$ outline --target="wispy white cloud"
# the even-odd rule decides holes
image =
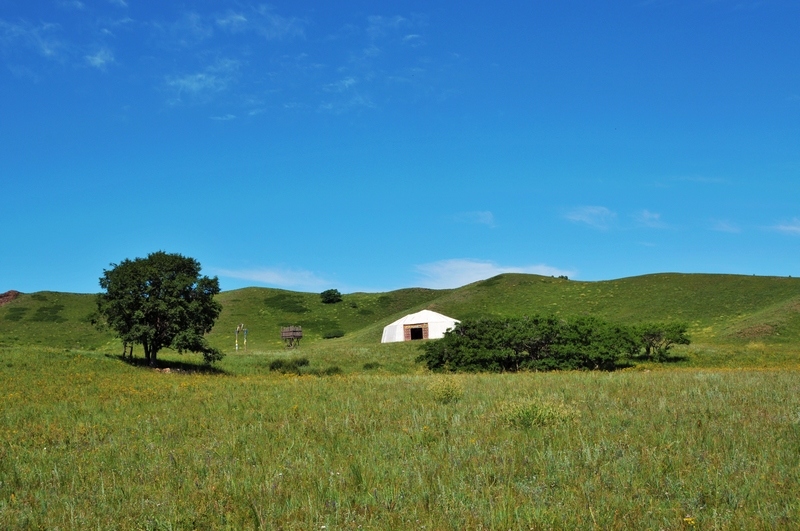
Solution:
[[[206,72],[190,74],[180,76],[175,76],[168,78],[167,85],[175,89],[181,94],[185,93],[196,94],[203,92],[214,92],[222,90],[227,86],[227,82],[225,78]]]
[[[719,232],[736,233],[740,233],[741,231],[740,227],[733,223],[729,221],[725,220],[712,220],[712,225],[711,230]]]
[[[426,43],[422,36],[418,34],[408,34],[403,37],[403,43],[409,46],[416,48],[424,46]]]
[[[406,26],[409,24],[409,20],[404,17],[397,15],[389,17],[385,16],[369,16],[368,19],[367,33],[370,38],[375,39]]]
[[[78,0],[60,0],[57,5],[63,8],[78,10],[85,10],[85,4]]]
[[[381,55],[381,48],[372,44],[362,49],[359,59],[374,59]]]
[[[584,206],[575,208],[567,212],[564,216],[566,219],[575,223],[581,223],[597,229],[605,230],[610,228],[616,218],[616,213],[605,207],[601,206]]]
[[[249,281],[266,285],[299,290],[315,290],[321,287],[329,286],[330,282],[312,272],[304,270],[272,268],[259,268],[257,269],[244,269],[240,270],[222,269],[213,269],[212,273],[218,276]]]
[[[368,109],[375,108],[374,102],[367,96],[359,94],[355,94],[351,98],[338,101],[331,101],[323,103],[318,108],[320,111],[334,114],[342,114],[359,109]]]
[[[193,11],[183,13],[176,21],[165,23],[154,21],[149,24],[155,30],[157,37],[157,42],[162,46],[166,48],[192,48],[209,39],[213,36],[214,32],[213,23],[205,19],[203,15]]]
[[[193,12],[187,12],[173,25],[173,29],[181,40],[182,44],[189,45],[210,38],[213,34],[213,29],[203,18],[199,13]]]
[[[684,182],[702,184],[728,184],[728,181],[725,179],[717,177],[711,177],[699,175],[697,176],[679,176],[671,178],[670,181],[675,182]]]
[[[332,83],[325,85],[324,90],[332,92],[344,92],[355,86],[358,82],[355,77],[349,76],[348,77]]]
[[[299,20],[291,18],[286,18],[275,15],[267,15],[265,23],[259,26],[258,33],[268,40],[272,40],[295,37],[302,37],[304,34],[304,29],[302,24]]]
[[[112,51],[106,48],[102,48],[96,52],[96,53],[84,56],[87,64],[98,69],[105,69],[106,65],[114,62],[114,56]]]
[[[11,50],[21,47],[35,50],[41,56],[52,59],[58,59],[67,46],[55,35],[59,29],[58,24],[46,23],[35,25],[24,22],[16,24],[0,19],[0,46]]]
[[[228,11],[225,15],[217,18],[216,21],[217,25],[227,30],[235,33],[243,31],[247,28],[248,20],[245,15],[231,11]]]
[[[800,235],[800,219],[794,218],[792,221],[781,223],[771,228],[772,229],[786,234],[795,235]]]
[[[450,259],[416,266],[415,269],[419,276],[420,286],[435,289],[443,289],[459,287],[474,282],[490,278],[503,273],[523,273],[550,276],[572,276],[576,273],[543,264],[524,266],[503,266],[490,261],[486,261],[466,259]]]
[[[650,228],[664,228],[667,226],[661,219],[661,214],[649,211],[645,209],[635,214],[634,217],[638,225]]]
[[[305,22],[301,19],[293,17],[287,17],[277,14],[272,7],[262,4],[255,8],[247,9],[243,12],[228,10],[225,15],[216,17],[216,24],[221,28],[232,33],[248,31],[254,32],[268,40],[277,40],[305,36]]]
[[[456,214],[454,218],[456,222],[463,223],[485,225],[491,227],[495,227],[496,225],[494,216],[491,211],[471,211],[467,212],[463,212]]]
[[[207,67],[203,71],[191,74],[168,76],[165,81],[166,86],[177,93],[177,98],[172,102],[180,102],[184,96],[201,100],[226,89],[234,80],[241,64],[237,60],[223,59]]]

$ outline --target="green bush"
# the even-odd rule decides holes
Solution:
[[[332,304],[337,303],[342,301],[342,296],[340,292],[336,289],[330,289],[320,293],[322,303],[327,304]]]
[[[283,359],[274,359],[269,365],[270,371],[285,373],[290,373],[301,374],[301,368],[309,366],[309,360],[303,356],[299,358]]]
[[[420,345],[424,353],[417,357],[417,361],[426,364],[429,369],[444,372],[464,371],[515,372],[521,370],[545,371],[550,370],[596,369],[613,370],[621,357],[635,354],[639,349],[639,340],[630,328],[611,324],[592,317],[580,317],[565,319],[553,316],[517,318],[464,320],[438,340]]]

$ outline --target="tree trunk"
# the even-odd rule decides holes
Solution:
[[[143,345],[145,355],[145,359],[147,360],[150,367],[155,367],[155,353],[150,343],[145,341]]]

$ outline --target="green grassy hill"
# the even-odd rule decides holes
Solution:
[[[215,346],[226,349],[234,344],[234,331],[239,323],[244,323],[248,331],[248,344],[263,348],[281,348],[280,330],[281,326],[298,325],[303,327],[304,343],[322,340],[327,333],[337,331],[344,332],[344,339],[368,343],[379,342],[383,326],[405,314],[409,309],[422,308],[449,292],[415,288],[375,294],[357,293],[344,295],[341,302],[333,304],[323,304],[318,293],[304,293],[266,288],[246,288],[222,293],[217,298],[223,305],[223,311],[211,334],[210,341]]]
[[[0,307],[0,346],[20,345],[25,346],[44,346],[58,348],[69,348],[95,350],[110,342],[114,338],[111,334],[98,331],[92,324],[92,317],[96,310],[96,295],[52,292],[47,291],[30,294],[22,294],[12,301]]]
[[[741,340],[792,341],[800,339],[800,278],[697,274],[656,274],[599,282],[585,282],[521,274],[506,274],[460,288],[437,299],[431,308],[457,318],[531,314],[595,315],[614,322],[631,323],[646,321],[687,321],[694,339],[717,343],[737,342]]]
[[[485,316],[508,316],[533,314],[594,315],[617,322],[630,323],[652,320],[680,320],[689,323],[693,342],[707,344],[787,344],[800,340],[800,279],[733,275],[685,274],[658,274],[597,282],[585,282],[523,274],[505,274],[453,290],[405,289],[384,293],[347,293],[339,304],[323,304],[318,294],[263,288],[248,288],[221,293],[218,298],[224,309],[210,337],[210,343],[227,351],[232,350],[236,326],[243,322],[248,329],[248,347],[262,350],[281,348],[280,326],[303,325],[305,344],[327,341],[339,345],[364,346],[378,344],[383,326],[409,312],[427,308],[461,319]],[[64,348],[96,349],[115,344],[111,332],[95,330],[90,318],[95,309],[95,295],[40,292],[22,295],[0,308],[0,345],[36,345]],[[341,339],[323,340],[323,336],[334,331],[345,333]]]

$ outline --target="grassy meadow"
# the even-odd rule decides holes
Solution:
[[[93,296],[49,292],[26,295],[0,308],[0,529],[793,529],[800,521],[800,351],[798,346],[800,283],[788,278],[659,275],[601,283],[584,283],[524,275],[505,275],[456,290],[403,290],[386,294],[347,294],[339,305],[321,305],[318,295],[251,288],[220,294],[225,309],[210,339],[229,353],[213,370],[204,370],[199,356],[162,352],[158,372],[131,361],[120,360],[121,345],[109,333],[90,326]],[[425,306],[461,319],[481,311],[493,315],[533,312],[591,313],[625,322],[647,319],[680,319],[691,323],[693,344],[676,349],[669,364],[637,362],[615,372],[432,375],[414,362],[419,344],[379,344],[381,327],[403,314]],[[339,369],[330,376],[280,374],[269,369],[273,360],[305,357],[313,370]],[[278,326],[300,322],[308,333],[297,351],[286,351],[272,331]],[[249,327],[248,351],[233,352],[233,330],[239,321]],[[345,332],[344,337],[324,341],[323,334],[334,326]]]

